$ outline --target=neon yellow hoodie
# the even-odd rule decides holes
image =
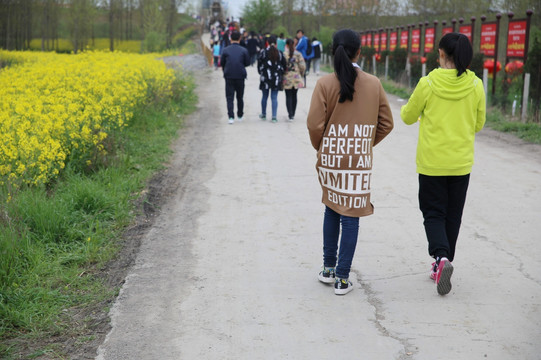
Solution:
[[[427,76],[422,77],[406,105],[401,107],[401,117],[406,124],[410,125],[420,121],[416,161],[418,174],[434,176],[454,176],[470,174],[473,163],[475,134],[483,128],[485,122],[486,108],[485,94],[482,82],[474,73],[468,70],[458,78],[456,69],[439,69],[432,70]]]

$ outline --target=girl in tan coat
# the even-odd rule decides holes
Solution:
[[[371,149],[390,133],[393,127],[392,114],[386,96],[379,79],[360,70],[357,64],[360,53],[360,41],[357,33],[348,29],[338,31],[333,37],[334,72],[319,79],[313,93],[307,122],[311,143],[317,151],[317,159],[316,168],[323,193],[322,201],[325,205],[325,211],[323,229],[323,268],[319,275],[319,280],[325,283],[334,283],[335,293],[339,295],[347,294],[352,288],[352,284],[348,279],[357,241],[359,225],[359,217],[373,214],[373,207],[370,201],[370,186],[373,154]],[[338,244],[340,229],[342,233],[338,252]]]
[[[283,86],[285,91],[286,101],[286,105],[288,113],[288,117],[290,121],[294,120],[297,104],[297,94],[298,88],[304,87],[303,79],[306,66],[302,54],[295,49],[295,44],[293,39],[286,39],[286,47],[284,54],[287,66],[286,67],[286,71],[284,75],[284,79]]]

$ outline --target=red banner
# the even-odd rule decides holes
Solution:
[[[401,32],[400,43],[400,48],[404,48],[406,49],[408,48],[409,32],[407,31],[403,31]]]
[[[517,20],[509,22],[508,34],[507,47],[507,57],[513,57],[524,58],[525,54],[525,45],[527,24],[527,20]]]
[[[388,37],[387,32],[383,32],[382,34],[381,32],[381,39],[380,37],[381,45],[381,51],[386,51],[387,49],[387,39]]]
[[[377,51],[375,52],[379,52],[380,36],[379,32],[378,34],[377,32],[374,36],[374,49]]]
[[[497,24],[495,23],[486,23],[481,25],[481,31],[480,50],[485,56],[490,57],[494,57],[495,55],[496,34]]]
[[[471,25],[464,25],[459,27],[459,33],[464,34],[470,40],[470,44],[471,42],[472,31],[471,33],[472,28]]]
[[[411,44],[411,52],[414,53],[419,53],[420,51],[420,46],[421,30],[419,29],[412,29],[411,35],[412,39]]]
[[[361,47],[367,46],[366,45],[366,35],[362,35],[361,38]]]
[[[398,37],[398,33],[395,31],[390,33],[390,51],[394,51],[396,49]]]
[[[432,27],[430,28],[426,28],[425,32],[424,49],[424,54],[432,52],[434,48],[435,29],[436,28]]]
[[[453,32],[453,28],[451,27],[445,27],[443,28],[442,29],[442,36],[447,35],[445,34],[449,33]]]
[[[370,34],[367,34],[366,42],[366,46],[368,47],[372,47],[372,34],[368,33]]]

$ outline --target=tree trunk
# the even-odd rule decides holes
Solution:
[[[110,4],[109,11],[109,33],[110,47],[110,51],[113,52],[114,50],[114,2],[113,0],[109,0],[109,6]]]

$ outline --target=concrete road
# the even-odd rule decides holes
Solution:
[[[199,109],[191,116],[176,146],[169,172],[179,177],[178,188],[163,207],[156,223],[144,240],[137,260],[111,312],[113,329],[99,350],[97,359],[365,359],[541,359],[541,147],[531,146],[485,130],[477,138],[476,155],[454,266],[453,289],[446,297],[438,296],[434,284],[428,277],[431,260],[418,207],[415,156],[418,127],[403,125],[398,114],[403,101],[390,95],[395,122],[395,131],[375,148],[372,200],[376,208],[375,215],[361,219],[359,241],[351,275],[356,289],[344,297],[335,296],[332,288],[316,280],[322,261],[322,230],[323,208],[315,167],[315,152],[310,146],[305,121],[316,77],[310,74],[307,88],[300,90],[296,121],[288,123],[284,94],[279,94],[279,121],[275,124],[259,120],[260,102],[256,69],[251,67],[246,85],[244,122],[228,126],[222,72],[208,69],[198,73]]]

